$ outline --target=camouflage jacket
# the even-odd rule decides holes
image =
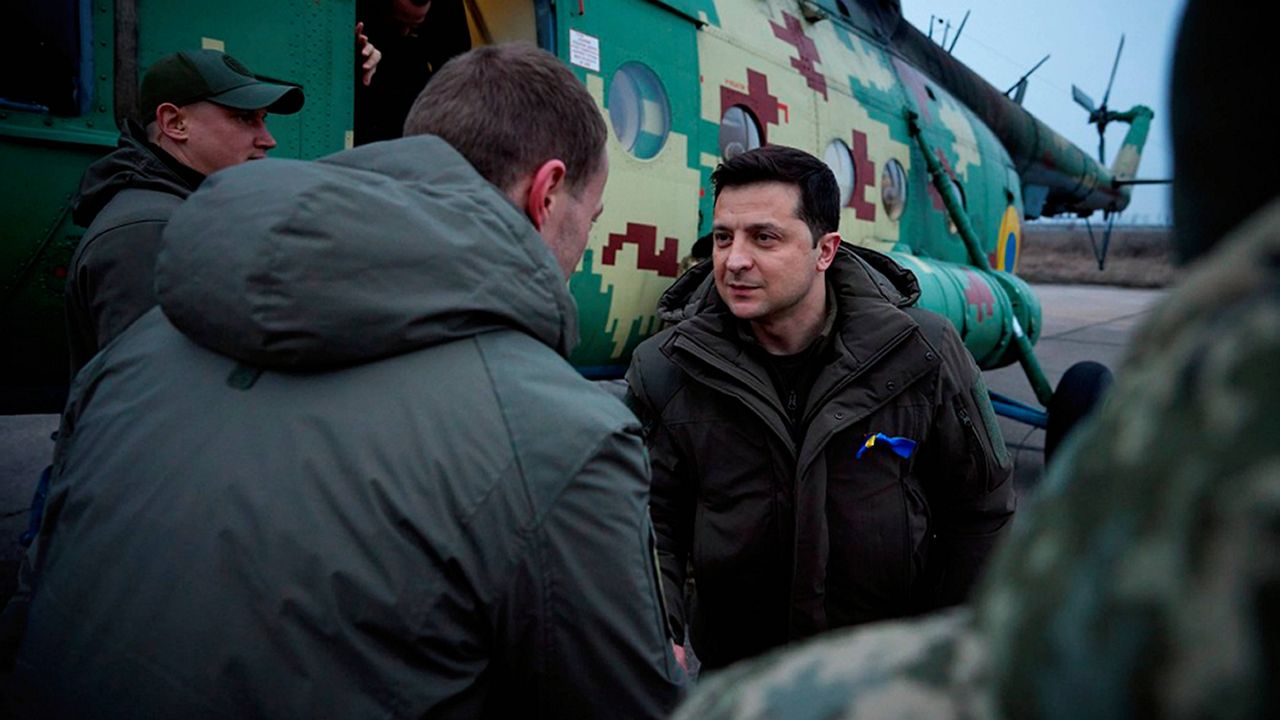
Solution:
[[[1280,601],[1280,416],[1267,404],[1280,395],[1280,204],[1276,201],[1243,225],[1192,272],[1139,334],[1109,399],[1094,421],[1071,438],[1050,470],[1041,498],[995,560],[972,617],[954,614],[823,637],[799,649],[779,653],[710,678],[680,711],[678,718],[811,717],[1265,717],[1277,715],[1276,665],[1280,650],[1275,627]]]

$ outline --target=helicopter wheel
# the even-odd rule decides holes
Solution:
[[[1061,442],[1081,418],[1085,417],[1098,403],[1112,383],[1114,375],[1107,367],[1097,362],[1085,361],[1071,366],[1063,376],[1054,392],[1047,409],[1048,420],[1045,437],[1045,462],[1049,462]]]

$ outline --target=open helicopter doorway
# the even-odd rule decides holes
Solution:
[[[470,33],[471,47],[498,43],[525,42],[549,49],[541,36],[537,22],[538,12],[536,5],[550,5],[544,2],[514,2],[510,0],[463,0]]]
[[[366,85],[361,68],[357,67],[354,98],[354,143],[358,145],[401,137],[405,120],[416,99],[437,71],[451,59],[475,47],[502,42],[529,42],[551,50],[554,45],[554,17],[549,0],[529,0],[522,2],[507,0],[358,0],[356,20],[369,42],[382,53],[381,61]]]

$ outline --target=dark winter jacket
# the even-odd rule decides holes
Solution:
[[[575,306],[550,250],[521,212],[438,138],[419,137],[361,147],[314,163],[264,159],[213,175],[173,216],[157,266],[158,309],[145,315],[88,365],[72,388],[44,522],[32,556],[26,628],[13,681],[48,705],[41,716],[346,718],[495,717],[660,717],[670,711],[682,680],[665,633],[648,514],[646,463],[640,428],[623,404],[581,378],[564,359],[577,339]]]
[[[994,544],[1011,520],[1014,504],[1009,459],[978,371],[953,328],[940,316],[907,307],[918,297],[916,278],[882,254],[843,247],[826,275],[839,311],[825,364],[807,397],[800,442],[792,441],[784,409],[765,368],[745,349],[732,315],[715,290],[708,261],[683,276],[661,301],[665,320],[682,321],[639,346],[628,374],[632,403],[646,423],[653,472],[652,507],[671,625],[678,637],[691,613],[694,648],[708,666],[717,667],[825,629],[914,613],[963,600]],[[914,440],[918,446],[907,459],[882,442],[856,455],[875,433]],[[686,565],[691,562],[696,583],[696,612],[684,609]]]
[[[83,177],[73,210],[73,221],[88,228],[73,256],[66,287],[66,312],[72,377],[102,348],[156,303],[154,291],[154,267],[163,231],[176,207],[193,191],[203,177],[194,170],[175,168],[177,160],[166,163],[146,141],[145,131],[130,121],[120,138],[118,149],[91,165]]]

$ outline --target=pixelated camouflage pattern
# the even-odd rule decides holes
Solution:
[[[915,622],[891,622],[828,633],[795,649],[782,649],[753,660],[744,661],[706,678],[674,716],[674,720],[770,719],[805,720],[899,718],[905,719],[952,720],[987,718],[993,715],[983,645],[972,631],[970,611],[959,608]]]
[[[1280,645],[1280,416],[1272,406],[1280,394],[1280,200],[1253,217],[1185,280],[1140,332],[1106,405],[1060,451],[1040,496],[999,553],[970,618],[967,611],[849,630],[729,668],[704,682],[676,715],[680,718],[981,718],[1276,717],[1280,707],[1276,684]]]
[[[1015,532],[997,563],[979,609],[980,624],[986,629],[1000,704],[1008,717],[1276,717],[1280,636],[1280,416],[1273,405],[1280,397],[1280,205],[1277,201],[1244,224],[1177,289],[1134,340],[1128,360],[1102,412],[1052,466],[1032,521]]]
[[[829,143],[839,140],[848,147],[855,170],[853,194],[841,213],[841,232],[846,242],[929,260],[967,264],[966,250],[924,171],[925,163],[908,135],[904,114],[909,108],[922,115],[926,136],[964,192],[971,217],[994,269],[1014,270],[1020,240],[1021,190],[1009,157],[992,132],[968,108],[911,66],[893,58],[880,41],[830,20],[810,21],[792,0],[683,0],[658,3],[629,2],[608,12],[561,9],[561,45],[567,45],[569,28],[599,39],[600,71],[571,65],[608,116],[609,88],[622,62],[641,62],[658,74],[671,106],[671,132],[658,154],[641,160],[624,150],[611,128],[608,148],[611,170],[604,210],[570,286],[579,306],[582,341],[571,360],[582,368],[624,367],[634,346],[659,328],[655,304],[699,236],[710,230],[714,208],[709,176],[722,159],[719,143],[721,115],[733,105],[744,105],[757,119],[765,142],[794,146],[822,157]],[[965,277],[960,284],[942,283],[957,298],[925,298],[923,305],[951,316],[973,351],[984,352],[1008,336],[1006,316],[982,312],[981,300],[967,300]],[[903,165],[906,179],[906,207],[900,219],[891,219],[883,206],[884,167],[891,159]]]

